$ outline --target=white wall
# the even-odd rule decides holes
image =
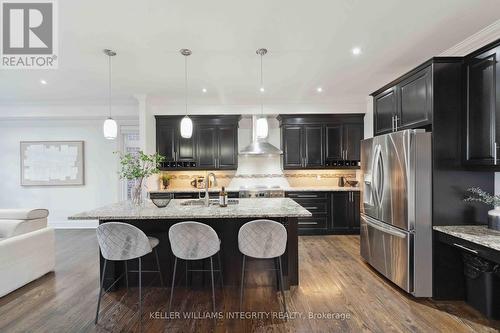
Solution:
[[[110,141],[103,138],[102,131],[102,119],[94,119],[64,120],[58,119],[5,120],[0,118],[0,158],[1,162],[0,171],[0,208],[46,208],[50,210],[49,223],[56,227],[91,227],[97,224],[92,221],[68,221],[67,216],[117,201],[119,196],[119,182],[117,174],[118,165],[116,155],[112,153],[118,150],[118,140]],[[85,186],[54,186],[24,187],[20,185],[20,141],[38,141],[57,140],[84,140],[85,168]]]

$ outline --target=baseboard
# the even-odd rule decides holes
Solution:
[[[97,228],[98,224],[97,220],[78,221],[78,220],[65,220],[61,221],[49,221],[47,225],[55,229],[93,229]]]

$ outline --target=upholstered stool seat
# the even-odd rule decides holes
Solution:
[[[139,319],[142,324],[142,257],[154,251],[158,271],[149,271],[154,272],[159,274],[162,287],[163,281],[159,260],[156,248],[159,244],[158,238],[146,236],[143,231],[132,225],[126,223],[116,222],[106,222],[98,226],[97,231],[97,237],[101,253],[104,259],[98,302],[95,320],[95,324],[98,323],[100,303],[102,297],[104,278],[105,278],[107,262],[108,260],[117,261],[123,261],[125,266],[125,278],[128,289],[128,273],[127,260],[138,259],[138,264],[139,286]],[[111,286],[122,277],[120,276]]]
[[[281,257],[284,253],[286,249],[287,239],[287,233],[286,229],[282,224],[271,220],[261,219],[248,222],[241,227],[238,234],[238,246],[241,253],[243,254],[240,290],[240,312],[242,305],[243,299],[246,256],[259,259],[274,259],[275,271],[279,271],[279,282],[285,313],[287,309],[284,291],[282,267]]]
[[[222,274],[220,254],[220,248],[221,242],[217,234],[213,228],[205,224],[193,221],[179,222],[170,227],[169,232],[169,238],[172,250],[175,257],[173,273],[169,306],[170,313],[173,297],[177,264],[177,259],[181,259],[186,261],[186,278],[187,276],[187,261],[210,259],[210,266],[212,290],[212,296],[213,310],[215,313],[215,299],[214,278],[213,256],[217,254],[219,263],[219,270],[222,285]]]

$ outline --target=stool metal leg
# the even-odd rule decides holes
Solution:
[[[98,300],[96,315],[95,320],[95,324],[99,323],[98,322],[99,311],[103,288],[103,284],[106,271],[107,260],[105,258],[104,261],[102,275],[101,280],[99,293]]]
[[[276,289],[279,290],[280,290],[280,282],[279,267],[278,258],[273,258],[274,267],[275,271],[276,285]]]
[[[129,286],[128,273],[128,269],[127,260],[124,260],[125,274],[126,286],[128,292]]]
[[[281,257],[282,256],[278,257],[279,265],[280,283],[281,294],[283,299],[284,309],[286,313],[288,312],[287,309],[285,297],[284,290],[283,277],[282,266]]]
[[[139,317],[141,328],[142,326],[142,266],[142,262],[141,257],[138,258],[139,262],[138,266],[139,274],[138,272],[139,276]]]
[[[220,254],[220,250],[217,254],[218,256],[219,267],[219,271],[221,282],[221,288],[225,287],[224,286],[223,277],[222,262]]]
[[[210,257],[211,276],[212,294],[213,311],[215,314],[216,309],[215,298],[214,278],[213,267],[213,256]]]
[[[244,290],[245,266],[246,257],[247,256],[243,255],[242,264],[241,278],[240,287],[240,312],[242,308]]]
[[[175,280],[176,271],[177,261],[177,257],[175,257],[173,273],[172,278],[171,289],[169,305],[169,313],[171,312],[171,308],[172,304],[174,290]]]
[[[160,263],[156,247],[153,250],[155,255],[158,271],[160,279],[161,286],[164,287],[164,283],[162,274],[161,270]]]

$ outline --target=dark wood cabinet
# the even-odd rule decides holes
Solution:
[[[466,101],[465,140],[465,164],[472,166],[487,166],[500,171],[498,153],[498,147],[500,143],[500,67],[498,63],[500,56],[500,42],[498,42],[489,48],[470,55],[465,58],[466,78],[466,89],[467,97]]]
[[[343,135],[342,146],[344,150],[345,154],[344,160],[360,161],[360,153],[361,155],[360,143],[364,136],[363,129],[363,125],[359,124],[344,124],[343,127]]]
[[[177,151],[177,156],[176,161],[194,161],[196,158],[196,149],[195,145],[196,141],[196,133],[194,132],[192,138],[183,138],[180,134],[180,129],[178,128],[176,147],[177,146],[176,153]]]
[[[238,155],[237,126],[231,125],[226,126],[226,125],[215,126],[209,125],[199,125],[197,128],[197,160],[199,168],[210,169],[236,169],[237,167]]]
[[[373,96],[374,102],[374,134],[383,134],[391,132],[394,130],[394,118],[397,113],[397,107],[396,88],[392,87],[382,92],[380,92]]]
[[[373,98],[374,122],[374,135],[378,135],[411,128],[422,128],[432,124],[433,92],[433,62],[435,59],[424,64],[385,87],[372,94]]]
[[[306,218],[298,218],[299,235],[330,234],[359,234],[360,212],[360,200],[359,191],[311,192],[307,192],[287,192],[286,196],[292,199],[311,212],[313,216]]]
[[[323,127],[319,125],[285,125],[282,129],[282,146],[284,153],[284,168],[292,169],[299,168],[313,168],[322,167],[324,159],[323,148]]]
[[[217,148],[217,128],[214,126],[198,125],[200,126],[196,126],[197,138],[196,148],[197,152],[197,164],[199,168],[207,168],[212,169],[216,168]]]
[[[333,233],[344,234],[355,234],[359,233],[360,223],[360,195],[358,191],[340,191],[338,192],[332,192],[332,206],[331,229]]]
[[[324,164],[323,141],[323,127],[319,125],[305,125],[303,128],[304,145],[303,149],[304,153],[304,168],[311,168],[322,167]]]
[[[399,106],[396,121],[396,127],[401,129],[425,126],[431,123],[432,105],[432,75],[431,66],[430,66],[419,71],[397,85],[397,88],[399,96]]]
[[[238,153],[238,140],[237,142],[238,135],[237,130],[237,126],[218,126],[217,131],[217,156],[216,165],[217,169],[237,169]]]
[[[192,116],[193,124],[193,134],[191,138],[187,139],[181,137],[179,126],[182,116],[156,116],[156,124],[157,152],[167,157],[162,170],[202,169],[209,169],[213,170],[222,169],[236,169],[238,158],[238,134],[237,132],[240,116],[223,116],[214,115],[210,116]]]
[[[286,196],[292,199],[312,213],[312,217],[302,218],[298,218],[298,230],[300,235],[304,235],[325,234],[329,231],[331,211],[330,198],[330,192],[311,192],[287,192]]]
[[[165,157],[167,161],[175,161],[176,157],[175,149],[176,133],[176,127],[172,126],[172,124],[160,123],[159,125],[157,122],[156,137],[156,142],[157,152]]]
[[[282,128],[282,140],[283,160],[283,164],[284,168],[303,168],[303,157],[302,130],[302,126],[287,125]]]
[[[286,169],[308,169],[343,167],[357,167],[357,163],[360,159],[360,142],[363,137],[363,115],[356,114],[350,115],[336,115],[280,115],[278,118],[281,128],[281,138],[283,154],[283,167]]]
[[[325,152],[326,152],[325,159],[330,160],[343,160],[343,154],[344,150],[343,145],[343,124],[333,124],[331,125],[325,125],[325,135],[326,133],[325,144],[326,145]]]

